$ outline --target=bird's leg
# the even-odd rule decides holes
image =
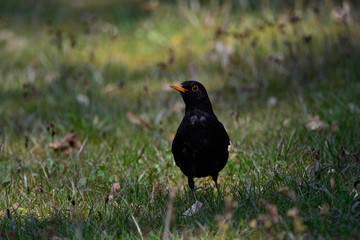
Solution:
[[[197,199],[195,194],[195,190],[194,187],[195,189],[193,177],[190,177],[189,175],[188,179],[188,183],[190,188],[191,188],[195,201],[196,203],[197,201]]]
[[[216,174],[217,175],[213,175],[212,178],[215,183],[218,193],[219,196],[222,201],[222,195],[220,190],[219,183],[217,181],[218,175]]]

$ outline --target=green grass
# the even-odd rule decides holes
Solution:
[[[357,21],[359,8],[355,2],[351,5],[353,22],[341,23],[333,17],[334,11],[342,3],[337,1],[319,1],[314,6],[298,0],[294,5],[278,1],[201,2],[200,8],[190,6],[190,1],[151,1],[67,1],[25,2],[18,0],[0,2],[0,144],[4,144],[0,156],[0,239],[48,239],[54,237],[73,239],[163,238],[166,231],[170,239],[208,238],[213,239],[288,239],[299,238],[354,239],[360,235],[359,198],[355,198],[354,183],[359,179],[360,143],[360,27]],[[184,105],[179,94],[169,88],[170,83],[179,83],[188,79],[198,80],[206,86],[218,118],[223,122],[231,138],[232,146],[228,164],[219,175],[224,200],[219,199],[211,179],[196,179],[197,196],[204,205],[199,213],[186,218],[182,215],[194,202],[184,176],[174,163],[171,152],[171,141],[183,115]],[[49,146],[71,132],[76,133],[83,147],[67,154],[53,151]],[[128,116],[130,112],[153,124],[154,128],[132,123]],[[315,130],[307,129],[311,117],[318,116],[321,127]],[[110,188],[115,181],[120,183],[119,191],[112,193]],[[290,22],[291,8],[300,21]],[[54,137],[51,132],[51,123],[55,129]]]

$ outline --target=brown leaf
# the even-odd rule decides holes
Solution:
[[[319,116],[317,115],[314,116],[308,115],[308,123],[306,124],[306,128],[311,131],[314,130],[319,130],[327,127],[328,125],[323,121],[321,121]]]
[[[249,224],[251,228],[256,229],[258,224],[256,220],[254,219],[252,219]]]
[[[55,150],[53,151],[62,151],[66,154],[70,153],[73,149],[80,149],[81,147],[81,142],[78,140],[77,135],[76,133],[69,133],[59,141],[52,143],[49,144],[49,147],[53,149]]]
[[[292,207],[294,208],[289,209],[287,213],[287,216],[294,218],[297,218],[298,216],[298,209],[296,207]]]
[[[141,125],[146,127],[150,129],[154,129],[154,125],[150,122],[147,121],[143,119],[131,112],[127,112],[127,114],[126,115],[130,123],[137,125]]]
[[[119,182],[116,182],[112,184],[110,188],[110,189],[112,193],[115,193],[121,190],[121,186]]]

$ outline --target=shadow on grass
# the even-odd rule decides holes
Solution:
[[[150,192],[147,186],[135,185],[131,182],[120,181],[126,185],[117,193],[108,195],[95,191],[89,192],[78,189],[83,195],[74,195],[63,196],[63,192],[59,191],[56,198],[50,193],[37,191],[35,195],[31,197],[36,204],[35,209],[26,209],[26,204],[15,204],[6,210],[2,211],[0,233],[3,238],[17,237],[47,239],[56,236],[81,238],[128,237],[132,238],[161,236],[169,209],[169,191],[156,185],[156,192]],[[180,189],[176,195],[173,203],[173,210],[171,219],[170,232],[175,235],[179,234],[183,231],[187,231],[191,236],[193,232],[198,235],[206,231],[198,226],[205,225],[214,230],[214,235],[221,228],[217,218],[226,214],[225,209],[226,203],[218,198],[214,191],[214,186],[197,190],[198,198],[203,202],[203,206],[199,213],[186,217],[182,214],[193,205],[193,194],[186,188],[187,193]],[[52,213],[43,214],[48,211]]]
[[[54,75],[51,80],[43,80],[33,84],[29,83],[25,80],[22,88],[3,89],[1,95],[5,104],[2,109],[0,132],[4,132],[6,128],[17,135],[34,128],[34,124],[40,119],[44,128],[51,122],[59,122],[73,129],[89,131],[96,115],[100,120],[111,121],[118,119],[124,119],[127,111],[144,112],[152,112],[151,108],[155,105],[168,109],[172,107],[169,103],[173,103],[180,100],[177,95],[161,91],[163,79],[158,79],[158,75],[166,75],[176,79],[179,73],[186,71],[188,66],[184,65],[175,66],[176,70],[162,69],[155,65],[145,69],[130,70],[120,64],[113,63],[109,66],[99,68],[89,64],[70,63],[64,59],[60,61],[50,73]],[[249,45],[249,51],[254,53],[250,56],[241,55],[235,51],[227,70],[220,70],[218,63],[206,62],[199,62],[197,67],[203,70],[205,76],[217,75],[222,72],[224,76],[221,83],[212,88],[209,92],[215,103],[215,108],[222,108],[231,109],[237,114],[266,107],[267,102],[270,97],[275,97],[284,102],[297,102],[299,97],[305,98],[305,107],[322,107],[315,105],[328,103],[314,99],[319,94],[331,95],[335,98],[340,88],[345,93],[340,96],[342,102],[356,102],[359,96],[352,89],[356,88],[358,83],[359,69],[357,65],[360,55],[359,46],[355,43],[349,43],[348,36],[339,35],[331,38],[331,42],[322,43],[317,41],[312,45],[301,39],[290,47],[285,49],[281,60],[273,59],[277,56],[266,56],[256,57],[257,48]],[[39,66],[33,71],[39,71],[41,78],[45,79],[49,76]],[[245,62],[251,57],[255,63],[251,66]],[[294,55],[290,48],[298,49],[298,55]],[[204,84],[211,83],[212,79],[207,79]],[[255,72],[249,68],[256,68]],[[147,89],[150,83],[151,90]],[[319,46],[318,50],[312,49]]]

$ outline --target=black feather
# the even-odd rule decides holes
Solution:
[[[185,110],[185,115],[177,131],[172,144],[172,151],[174,158],[176,164],[188,178],[190,188],[194,191],[194,186],[193,177],[204,177],[211,176],[215,182],[217,189],[218,187],[217,178],[219,173],[226,165],[228,158],[229,137],[222,123],[217,118],[213,111],[212,106],[205,88],[201,83],[194,81],[186,81],[180,85],[188,91],[180,92],[186,105]],[[196,200],[195,192],[194,196]]]

